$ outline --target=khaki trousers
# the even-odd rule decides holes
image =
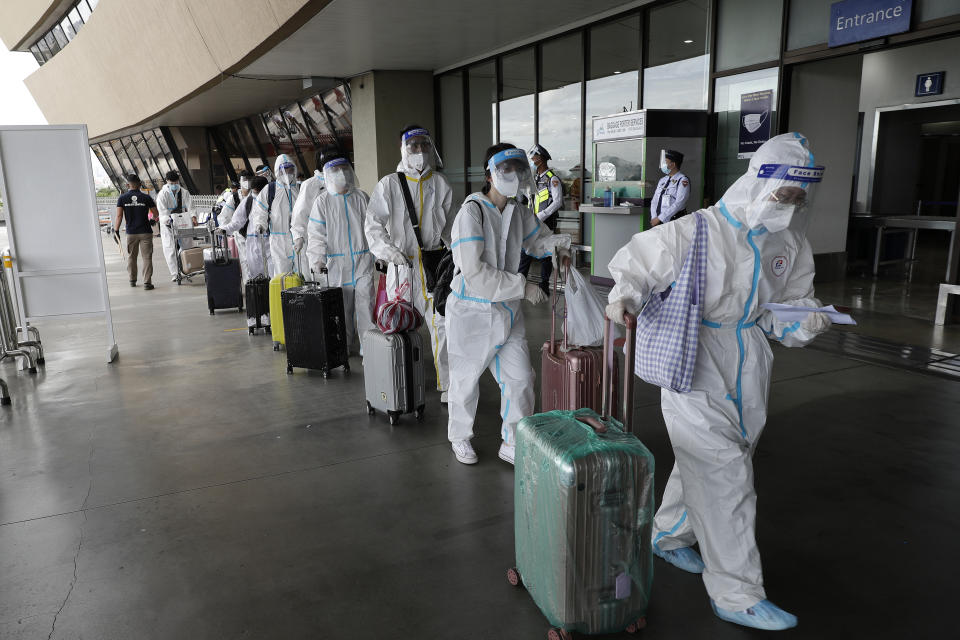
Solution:
[[[153,267],[152,261],[153,249],[153,233],[147,233],[145,234],[137,234],[127,235],[127,251],[128,255],[127,266],[129,278],[131,282],[137,281],[137,262],[138,254],[142,254],[143,258],[142,275],[142,280],[143,284],[152,283]]]

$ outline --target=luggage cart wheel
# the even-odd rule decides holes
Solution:
[[[293,374],[293,369],[292,365],[288,364],[287,367],[287,374]]]
[[[389,424],[394,425],[398,424],[399,420],[399,414],[394,411],[388,411]]]
[[[635,622],[627,626],[626,631],[629,633],[635,633],[645,628],[647,623],[646,622],[646,618],[642,617]]]
[[[366,402],[368,416],[369,415],[373,415],[375,414],[375,410],[369,401]]]
[[[275,351],[279,351],[280,349],[280,345],[278,342],[274,342],[273,345],[273,350]]]
[[[513,586],[517,587],[521,585],[521,577],[518,570],[514,567],[507,570],[506,574],[508,583]]]
[[[421,406],[416,408],[415,413],[415,418],[418,420],[422,420],[424,416],[424,408],[425,407]]]

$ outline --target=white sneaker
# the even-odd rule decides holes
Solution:
[[[448,392],[446,391],[442,391],[441,393],[440,400],[441,404],[448,404]]]
[[[175,275],[171,277],[171,282],[176,282],[177,280],[177,276]]]
[[[452,448],[458,461],[464,464],[476,464],[478,460],[477,456],[469,440],[458,441],[452,442]]]
[[[515,455],[515,446],[507,443],[503,442],[499,450],[498,454],[499,458],[512,465],[514,465]]]

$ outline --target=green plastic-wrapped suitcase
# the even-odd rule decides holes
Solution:
[[[527,417],[518,424],[515,463],[515,526],[516,566],[506,573],[511,584],[523,584],[552,626],[549,637],[568,638],[571,632],[594,634],[634,631],[645,626],[653,574],[651,536],[654,511],[654,457],[629,429],[632,403],[633,328],[628,324],[624,400],[628,426],[589,409],[551,411]],[[605,388],[613,362],[613,350],[607,339],[605,346]],[[603,410],[608,417],[609,390],[605,389]]]

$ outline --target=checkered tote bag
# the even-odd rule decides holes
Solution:
[[[696,213],[696,232],[685,259],[678,280],[665,291],[652,294],[637,318],[635,364],[636,374],[646,382],[681,393],[690,392],[697,351],[699,330],[702,319],[702,310],[706,275],[708,228],[702,214]]]

